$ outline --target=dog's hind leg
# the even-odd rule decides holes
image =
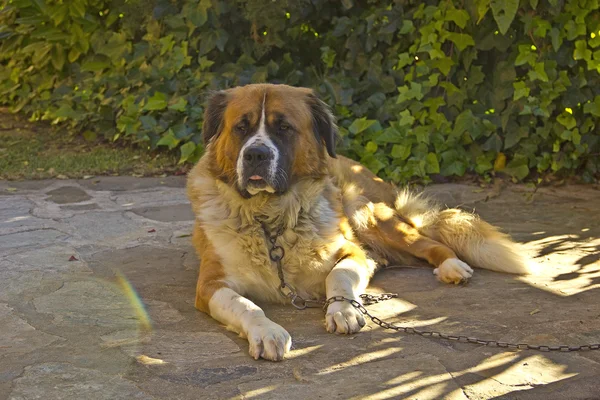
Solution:
[[[471,277],[473,272],[471,267],[459,259],[454,250],[444,244],[423,235],[408,221],[403,219],[390,207],[384,203],[372,203],[365,200],[360,205],[360,199],[356,198],[352,209],[345,208],[352,226],[360,241],[368,246],[383,257],[392,260],[402,260],[404,254],[409,254],[415,257],[425,260],[435,268],[434,272],[441,281],[448,283],[459,283]]]

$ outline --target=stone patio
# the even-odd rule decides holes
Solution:
[[[0,182],[0,399],[306,399],[357,398],[380,399],[400,398],[423,399],[591,399],[600,397],[600,351],[573,353],[541,353],[500,349],[386,332],[371,323],[357,336],[338,336],[325,333],[321,309],[298,311],[289,306],[264,306],[267,314],[291,333],[295,347],[285,362],[254,361],[247,354],[247,343],[192,307],[198,263],[189,240],[193,218],[185,197],[183,177],[157,178],[104,177],[85,180],[58,180],[27,182]],[[389,269],[378,274],[369,291],[400,293],[399,299],[369,307],[374,313],[403,325],[501,341],[573,345],[600,342],[600,188],[596,186],[569,186],[536,190],[521,185],[482,189],[475,186],[449,184],[429,186],[428,190],[447,205],[473,209],[526,245],[527,252],[543,269],[539,276],[522,278],[478,270],[469,285],[447,286],[436,281],[429,267],[415,266]]]

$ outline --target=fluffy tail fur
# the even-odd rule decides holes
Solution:
[[[414,194],[407,190],[401,190],[396,197],[395,208],[398,213],[412,222],[417,229],[424,235],[446,245],[456,252],[459,257],[473,266],[506,273],[517,274],[529,274],[534,272],[532,266],[527,263],[522,250],[518,244],[512,241],[508,235],[501,232],[495,227],[479,218],[477,215],[457,209],[442,209],[436,204],[422,196]]]

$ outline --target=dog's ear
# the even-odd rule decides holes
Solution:
[[[206,109],[204,114],[204,118],[202,130],[202,136],[205,146],[222,131],[224,112],[227,106],[228,98],[226,91],[217,91],[211,95],[207,103]]]
[[[328,153],[331,157],[336,158],[336,152],[337,132],[338,132],[334,117],[328,105],[317,97],[314,92],[309,94],[309,98],[308,102],[311,110],[313,122],[313,129],[316,137],[319,143],[324,143]]]

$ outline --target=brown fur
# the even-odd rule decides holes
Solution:
[[[188,176],[188,194],[197,218],[193,242],[202,260],[197,288],[196,307],[207,312],[211,297],[219,289],[225,287],[235,289],[237,293],[265,300],[285,302],[278,292],[279,279],[267,252],[268,245],[256,216],[262,216],[270,227],[283,226],[284,232],[277,242],[285,251],[285,279],[304,297],[325,297],[325,278],[329,289],[332,279],[354,275],[357,280],[369,279],[375,271],[375,261],[402,263],[417,257],[446,272],[437,275],[444,281],[457,283],[465,277],[445,273],[458,265],[458,256],[475,266],[513,273],[527,273],[527,268],[516,246],[508,237],[474,215],[458,210],[442,210],[420,196],[398,189],[383,181],[359,164],[344,157],[330,158],[315,133],[314,96],[310,90],[280,85],[251,85],[224,91],[220,100],[222,117],[214,110],[207,110],[204,130],[215,138],[208,143],[205,155]],[[290,183],[286,193],[276,195],[261,193],[245,199],[235,190],[236,164],[242,144],[240,140],[232,131],[244,116],[254,125],[258,123],[264,100],[266,107],[266,117],[269,122],[283,114],[296,129]],[[341,260],[346,260],[340,271],[332,272]]]
[[[199,277],[197,281],[195,307],[200,310],[207,313],[209,312],[208,304],[215,291],[226,286],[223,282],[225,276],[223,269],[211,243],[207,238],[200,226],[196,224],[193,231],[192,242],[197,251],[201,261]]]

